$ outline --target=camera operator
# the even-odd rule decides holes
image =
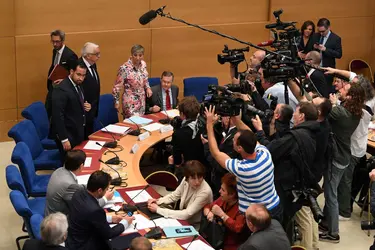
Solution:
[[[292,202],[295,198],[292,192],[295,189],[315,188],[317,181],[314,176],[313,165],[316,155],[316,135],[319,131],[319,123],[317,122],[318,114],[317,108],[311,103],[304,102],[300,103],[293,115],[294,121],[294,127],[281,138],[271,141],[267,146],[271,153],[273,161],[275,165],[275,183],[284,211],[284,215],[283,226],[287,231],[289,223],[294,215],[302,206],[302,204]],[[261,123],[256,126],[262,126]]]
[[[208,143],[212,157],[225,169],[237,176],[238,180],[238,185],[239,207],[240,211],[244,213],[251,203],[256,203],[265,205],[274,219],[282,221],[282,208],[280,205],[280,200],[275,188],[273,172],[274,168],[271,155],[267,148],[257,142],[256,137],[246,125],[241,120],[241,116],[232,117],[236,126],[239,131],[235,135],[233,141],[234,150],[238,152],[243,160],[232,159],[226,154],[220,151],[217,145],[213,129],[213,125],[217,119],[217,115],[215,115],[215,108],[211,106],[205,109],[205,114],[207,118],[207,125]]]
[[[261,50],[256,50],[250,58],[250,64],[248,65],[249,67],[246,72],[248,73],[250,70],[254,70],[255,69],[259,66],[261,62],[264,58],[266,54],[265,51]],[[235,73],[235,68],[238,66],[235,64],[230,63],[230,75],[233,84],[238,84],[240,81],[239,77],[236,78]]]
[[[252,123],[256,131],[257,138],[259,142],[263,145],[267,146],[269,142],[274,139],[278,139],[282,137],[286,133],[290,130],[290,122],[293,115],[293,110],[290,105],[284,104],[277,104],[273,117],[271,121],[270,126],[269,137],[266,136],[263,128],[262,123],[258,116],[254,119],[252,119]]]
[[[233,121],[230,117],[226,116],[221,118],[220,128],[216,127],[215,132],[218,132],[222,135],[215,138],[219,141],[218,147],[220,151],[226,154],[232,158],[238,158],[241,156],[233,149],[233,139],[238,130],[237,129]],[[223,176],[228,172],[220,166],[218,162],[214,159],[210,152],[208,144],[208,140],[201,135],[201,139],[204,146],[204,150],[206,159],[208,163],[211,167],[211,182],[212,186],[211,186],[215,200],[219,197],[219,191],[221,187],[221,180]]]
[[[197,160],[204,164],[205,161],[204,156],[204,151],[200,136],[202,132],[202,128],[199,127],[198,120],[197,118],[200,110],[200,104],[194,96],[189,96],[183,98],[178,107],[179,113],[180,111],[181,126],[177,126],[173,134],[171,143],[173,147],[172,155],[173,159],[173,163],[177,168],[184,162],[192,160]]]

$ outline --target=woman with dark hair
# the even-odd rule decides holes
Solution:
[[[355,83],[347,90],[339,90],[343,101],[337,106],[337,97],[331,93],[330,97],[333,107],[328,118],[331,126],[337,148],[337,152],[332,156],[332,163],[324,173],[324,189],[325,203],[324,212],[326,223],[321,224],[321,228],[325,233],[318,235],[321,241],[336,243],[340,243],[339,228],[339,210],[341,210],[343,205],[343,201],[350,204],[351,193],[346,180],[347,177],[345,173],[350,164],[351,158],[351,137],[358,125],[363,114],[363,110],[365,99],[365,92],[361,84]]]
[[[221,218],[225,226],[229,230],[226,230],[224,241],[223,250],[235,250],[247,239],[242,237],[240,233],[241,233],[244,228],[245,224],[245,215],[239,211],[238,204],[237,183],[235,175],[228,173],[221,178],[222,183],[220,191],[220,197],[212,203],[205,206],[203,213],[209,221],[213,220],[215,216]]]
[[[307,53],[313,50],[313,35],[315,32],[315,24],[311,21],[309,20],[304,22],[301,28],[301,36],[299,39],[298,46],[298,50],[299,50],[298,54],[301,59],[304,59]]]
[[[200,225],[202,210],[205,205],[213,201],[213,196],[211,188],[204,179],[205,173],[205,167],[198,161],[192,160],[184,163],[182,167],[184,171],[184,178],[176,190],[164,197],[157,199],[150,199],[148,202],[148,207],[151,212],[155,212],[165,217],[177,219],[186,220],[198,230]],[[159,207],[159,205],[164,204],[168,205],[176,202],[180,200],[179,210],[175,210],[166,208]]]

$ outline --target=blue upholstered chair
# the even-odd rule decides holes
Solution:
[[[30,220],[33,213],[28,204],[27,200],[23,194],[20,191],[16,190],[12,190],[10,194],[10,199],[13,206],[18,215],[22,217],[24,222],[24,224],[28,233],[28,235],[22,236],[16,238],[16,242],[18,250],[21,250],[19,242],[21,240],[35,237],[32,234]]]
[[[43,148],[48,149],[56,149],[58,148],[54,140],[48,138],[49,133],[50,125],[46,109],[45,110],[45,105],[41,102],[34,102],[23,110],[21,114],[23,117],[31,121],[34,125],[36,129],[40,139]]]
[[[152,77],[154,78],[150,78],[148,79],[150,87],[155,86],[160,84],[161,82],[159,77]]]
[[[49,180],[52,175],[38,175],[36,174],[34,165],[30,151],[27,145],[23,142],[18,142],[13,151],[11,159],[13,163],[18,164],[21,174],[23,180],[25,185],[27,194],[32,197],[45,197]]]
[[[32,214],[30,221],[31,229],[32,233],[35,238],[36,239],[40,240],[41,239],[40,230],[40,226],[43,220],[43,216],[42,216],[39,214],[34,214],[33,216]]]
[[[195,96],[199,102],[201,102],[204,95],[207,93],[209,84],[210,85],[218,85],[218,79],[215,77],[193,77],[189,78],[185,78],[183,81],[184,87],[184,96]]]
[[[28,199],[29,195],[28,195],[23,181],[20,173],[17,167],[13,165],[9,165],[6,169],[6,179],[8,186],[11,190],[17,190],[21,192],[25,197],[27,200],[28,204],[30,208],[34,214],[39,214],[43,216],[45,207],[46,199],[45,197],[39,197],[31,199]]]
[[[23,120],[11,128],[8,133],[9,137],[13,138],[16,143],[23,142],[29,147],[36,170],[51,170],[61,167],[62,165],[60,153],[58,149],[46,150],[43,148],[35,127],[32,121],[28,120]]]
[[[95,119],[94,124],[94,132],[100,130],[103,126],[99,123],[101,122],[105,126],[112,124],[119,123],[117,110],[114,107],[114,99],[112,95],[110,94],[105,94],[100,96],[99,104],[98,117]]]

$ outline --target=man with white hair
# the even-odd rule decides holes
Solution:
[[[100,94],[100,78],[98,73],[97,68],[96,62],[100,59],[100,50],[99,45],[95,44],[91,42],[87,42],[82,49],[82,54],[80,59],[79,57],[80,62],[85,64],[88,69],[86,76],[82,84],[84,92],[85,98],[87,102],[91,104],[91,110],[86,113],[85,138],[88,139],[88,136],[93,133],[93,129],[94,119],[98,114],[98,110]]]
[[[65,241],[67,237],[68,223],[66,215],[59,212],[58,213],[54,213],[44,218],[41,224],[40,229],[41,240],[33,239],[27,240],[23,246],[23,250],[60,250],[67,249],[65,246]]]

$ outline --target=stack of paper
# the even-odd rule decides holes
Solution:
[[[154,220],[155,224],[159,227],[161,228],[168,227],[181,226],[181,224],[178,220],[169,218],[166,218],[162,217],[164,218],[159,218]]]
[[[93,157],[88,157],[85,159],[84,166],[85,167],[90,167],[91,166],[92,158]]]
[[[118,134],[123,134],[130,128],[125,126],[113,125],[112,124],[107,126],[106,127],[101,129],[101,131],[106,132],[108,132]]]
[[[145,190],[142,191],[142,189],[137,189],[139,190],[127,191],[126,192],[126,193],[129,197],[135,203],[139,203],[146,202],[150,199],[152,198],[149,193]]]
[[[86,144],[83,149],[90,150],[100,150],[102,149],[102,145],[106,144],[105,143],[104,141],[95,141],[89,140]]]
[[[181,246],[184,248],[187,249],[189,247],[189,249],[193,249],[206,250],[214,250],[214,248],[213,248],[202,241],[198,239],[199,240],[192,241],[190,247],[189,244],[191,243],[187,243]]]
[[[173,118],[180,115],[178,110],[176,109],[172,109],[174,110],[163,111],[161,112],[169,117],[169,118]]]
[[[78,184],[83,185],[87,185],[90,175],[91,174],[87,174],[85,175],[81,175],[77,176],[77,180]]]
[[[154,123],[141,127],[145,130],[151,132],[159,130],[159,129],[165,125],[158,123]]]
[[[139,125],[142,124],[148,124],[152,122],[153,120],[145,118],[138,116],[132,116],[132,117],[125,119],[124,122],[134,124],[134,123]]]

